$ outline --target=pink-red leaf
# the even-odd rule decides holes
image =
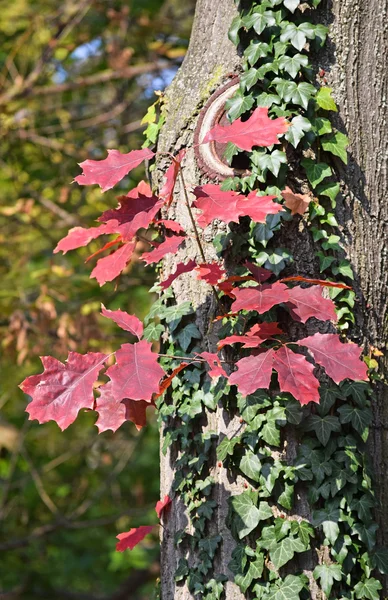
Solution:
[[[253,393],[258,389],[268,389],[270,385],[273,365],[274,351],[271,349],[266,352],[260,354],[256,356],[250,356],[239,360],[236,364],[238,370],[233,373],[229,378],[229,383],[232,385],[237,385],[239,392],[245,396]]]
[[[244,264],[246,267],[252,274],[255,280],[259,282],[260,283],[262,283],[268,280],[273,274],[273,272],[269,270],[262,267],[260,267],[248,261],[247,260]]]
[[[210,285],[215,286],[221,280],[225,277],[226,273],[224,269],[220,265],[216,263],[212,263],[208,264],[203,263],[199,264],[196,270],[198,274],[197,277],[198,279],[206,281]]]
[[[324,368],[329,376],[337,384],[346,379],[366,381],[368,380],[366,364],[360,358],[361,348],[353,342],[342,343],[338,335],[334,334],[325,334],[317,333],[312,336],[307,337],[298,341],[298,344],[308,348],[316,362]]]
[[[155,510],[159,519],[161,518],[163,512],[171,505],[172,501],[172,500],[167,494],[162,502],[162,500],[160,500],[156,503]]]
[[[155,221],[155,225],[162,225],[167,229],[175,233],[179,234],[184,233],[184,229],[182,227],[178,222],[171,220],[160,219],[160,220]]]
[[[92,278],[96,278],[100,286],[104,285],[105,283],[113,280],[121,274],[130,260],[135,250],[136,245],[136,241],[125,243],[123,246],[108,256],[103,258],[98,261],[90,276]]]
[[[103,235],[112,234],[117,232],[119,224],[117,220],[110,220],[105,224],[97,227],[87,228],[77,227],[70,229],[66,237],[62,238],[54,250],[54,253],[63,252],[65,255],[68,251],[88,245],[93,240]]]
[[[216,353],[204,352],[196,356],[204,359],[207,363],[210,368],[208,374],[212,379],[216,379],[221,376],[227,377],[226,373],[222,366],[220,359]]]
[[[210,224],[213,220],[218,219],[227,222],[238,222],[240,213],[237,207],[238,201],[241,196],[237,192],[231,191],[222,191],[219,185],[213,184],[208,184],[194,189],[194,193],[196,200],[192,205],[203,212],[196,219],[200,227],[204,228]]]
[[[143,333],[143,324],[135,315],[131,315],[121,310],[112,311],[107,309],[102,304],[102,315],[112,320],[122,329],[129,332],[133,335],[140,339]]]
[[[117,400],[128,398],[135,400],[142,400],[151,401],[153,394],[158,393],[160,380],[165,375],[164,371],[158,363],[158,355],[152,352],[152,344],[144,340],[133,344],[124,344],[116,353],[116,364],[112,366],[107,370],[107,374],[112,382],[112,393]]]
[[[153,396],[153,400],[155,401],[164,394],[165,391],[169,388],[172,383],[173,379],[183,370],[187,367],[189,363],[183,362],[179,365],[179,366],[174,369],[170,375],[163,380],[160,384],[159,388],[158,393]]]
[[[150,187],[146,182],[142,181],[126,195],[118,197],[119,203],[118,208],[106,210],[99,218],[98,221],[103,222],[107,222],[111,220],[117,220],[119,224],[131,222],[135,216],[139,213],[150,210],[158,201],[157,197],[153,195]]]
[[[168,254],[175,253],[186,238],[185,236],[173,236],[168,238],[163,242],[161,243],[153,250],[151,252],[143,253],[142,259],[147,265],[159,262],[163,258]]]
[[[222,348],[226,345],[237,343],[242,343],[244,348],[252,348],[259,347],[263,342],[277,334],[281,334],[282,330],[278,327],[278,323],[274,322],[267,323],[265,322],[253,326],[246,334],[241,336],[237,335],[233,335],[223,339],[218,344],[218,349]]]
[[[307,211],[310,203],[313,199],[308,195],[296,194],[287,186],[281,194],[285,202],[285,206],[291,210],[291,214],[293,215],[297,214],[302,215]]]
[[[122,552],[128,549],[132,550],[137,544],[143,540],[145,536],[149,534],[153,530],[153,526],[141,526],[137,528],[133,528],[128,532],[122,533],[115,537],[120,540],[116,546],[116,551]]]
[[[202,143],[207,143],[212,141],[224,144],[230,142],[234,144],[242,150],[248,151],[252,151],[254,146],[266,147],[279,143],[278,136],[285,133],[289,127],[289,123],[282,117],[271,119],[268,116],[268,108],[259,107],[253,113],[249,119],[243,122],[241,118],[226,126],[217,125],[207,133]]]
[[[102,190],[104,192],[112,188],[119,182],[133,169],[140,165],[143,161],[148,160],[154,157],[154,152],[148,149],[136,150],[132,151],[126,154],[122,154],[117,150],[108,150],[108,158],[99,161],[91,160],[87,160],[79,164],[84,172],[74,179],[80,185],[85,185],[98,184]]]
[[[299,320],[304,323],[311,317],[324,321],[329,320],[337,322],[338,318],[335,309],[335,305],[332,300],[324,298],[322,294],[322,290],[319,286],[315,286],[308,288],[303,288],[297,286],[289,290],[289,302],[286,304],[289,306],[291,315],[294,319]]]
[[[341,283],[338,283],[327,280],[314,279],[306,278],[302,276],[290,276],[292,277],[287,277],[280,280],[282,282],[303,282],[321,286],[326,287],[330,287],[342,289],[346,289],[351,290],[351,287]]]
[[[163,290],[168,289],[176,278],[185,273],[191,272],[196,267],[196,263],[194,260],[190,260],[187,264],[181,263],[178,264],[174,273],[170,274],[168,278],[160,283]]]
[[[286,285],[278,282],[273,283],[275,284],[265,284],[257,287],[241,288],[235,290],[234,293],[236,299],[231,308],[233,312],[237,312],[241,310],[254,310],[260,314],[264,313],[269,310],[274,306],[284,302],[287,302],[289,298],[289,290]]]
[[[90,353],[83,355],[71,351],[65,364],[52,357],[46,356],[41,358],[44,369],[42,374],[30,376],[20,385],[21,389],[33,398],[26,408],[30,420],[37,419],[40,424],[52,420],[63,430],[73,423],[82,408],[92,409],[94,404],[93,386],[108,356],[101,353]]]
[[[303,405],[311,402],[315,402],[319,403],[320,398],[318,390],[319,386],[319,382],[313,374],[314,366],[308,362],[304,355],[292,352],[287,346],[283,346],[275,352],[273,364],[273,368],[277,371],[278,375],[279,386],[281,391],[290,393]]]
[[[246,197],[241,195],[237,203],[237,209],[240,216],[249,216],[254,221],[260,223],[265,223],[267,216],[279,213],[284,211],[282,205],[273,201],[277,196],[258,196],[254,190]]]
[[[109,430],[116,431],[124,422],[129,421],[133,422],[139,431],[146,425],[146,410],[151,404],[143,400],[135,400],[126,399],[119,401],[112,395],[112,381],[99,388],[100,395],[97,399],[95,405],[95,409],[99,416],[95,424],[98,428],[100,433]]]
[[[160,197],[167,206],[171,205],[173,199],[173,195],[176,182],[178,176],[181,163],[186,153],[186,149],[182,149],[179,153],[174,159],[172,163],[166,172],[164,185],[160,191]]]

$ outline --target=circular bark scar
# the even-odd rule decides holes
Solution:
[[[240,176],[247,171],[239,165],[229,165],[224,157],[227,144],[212,142],[205,144],[200,144],[205,136],[214,126],[219,125],[225,126],[230,124],[225,107],[226,101],[231,98],[239,87],[239,78],[235,77],[230,81],[221,87],[211,96],[201,112],[196,128],[194,136],[195,152],[197,163],[202,172],[212,179],[224,180],[229,177]]]

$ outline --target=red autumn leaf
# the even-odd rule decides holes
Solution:
[[[273,366],[274,350],[271,349],[266,352],[260,354],[256,356],[250,356],[239,360],[236,364],[238,370],[233,373],[229,378],[229,383],[232,385],[237,385],[239,392],[245,396],[253,393],[258,389],[269,389]]]
[[[99,414],[96,424],[100,433],[110,430],[114,432],[125,422],[129,421],[133,422],[139,431],[146,425],[146,410],[151,404],[143,400],[135,400],[126,399],[118,401],[112,394],[112,381],[99,388],[100,395],[96,400],[94,409]]]
[[[163,512],[171,505],[172,501],[172,500],[167,494],[162,502],[160,499],[156,504],[155,509],[155,510],[159,519],[161,518]]]
[[[240,216],[249,216],[254,221],[260,223],[265,223],[267,216],[279,213],[284,211],[282,205],[273,201],[277,196],[258,196],[254,190],[247,197],[240,195],[237,204],[237,209]]]
[[[147,229],[154,220],[162,205],[162,202],[157,202],[153,207],[146,211],[142,211],[135,215],[131,221],[122,224],[117,228],[117,232],[120,233],[124,240],[125,241],[131,241],[136,234],[139,229]]]
[[[351,287],[341,283],[338,283],[327,280],[313,279],[306,278],[302,276],[293,276],[289,277],[279,280],[282,282],[303,282],[321,286],[325,287],[329,287],[352,290]]]
[[[322,290],[319,286],[315,286],[308,288],[303,288],[297,286],[289,290],[289,301],[287,305],[290,309],[291,316],[296,320],[299,320],[304,323],[310,318],[314,317],[319,320],[325,321],[329,320],[337,322],[338,318],[335,309],[335,305],[332,300],[324,298],[322,294]]]
[[[63,430],[73,423],[82,408],[93,409],[94,402],[93,386],[108,356],[101,353],[90,353],[83,355],[71,351],[65,364],[52,357],[46,356],[41,358],[44,369],[43,373],[31,376],[24,380],[20,387],[24,392],[32,397],[32,401],[28,405],[26,410],[29,414],[29,420],[37,419],[40,424],[52,420]]]
[[[218,219],[227,222],[238,222],[240,213],[237,207],[238,201],[241,196],[237,192],[231,191],[222,191],[219,185],[213,184],[207,184],[200,187],[196,187],[193,192],[197,199],[192,205],[203,212],[196,219],[199,226],[204,228],[210,224],[213,220]]]
[[[273,274],[273,272],[269,270],[262,267],[260,267],[248,261],[247,260],[244,264],[249,271],[251,272],[257,282],[262,283],[268,280]]]
[[[163,369],[158,363],[158,355],[152,352],[152,344],[144,340],[133,344],[124,344],[116,353],[116,364],[110,367],[106,373],[112,381],[112,393],[117,400],[128,398],[135,400],[142,400],[151,401],[153,395],[159,392],[159,382],[165,374]]]
[[[207,264],[203,263],[197,266],[196,270],[198,274],[197,277],[200,280],[204,280],[210,285],[215,286],[226,274],[225,270],[221,266],[216,263]]]
[[[285,346],[283,346],[276,351],[274,357],[273,368],[277,371],[278,375],[279,386],[281,391],[290,393],[303,405],[311,402],[315,402],[319,403],[320,398],[318,390],[319,386],[319,382],[313,374],[314,366],[306,360],[305,356],[295,353]]]
[[[190,260],[187,264],[181,263],[178,264],[174,273],[170,274],[168,278],[160,283],[163,290],[168,289],[176,278],[182,274],[193,271],[196,266],[196,262],[194,260]]]
[[[109,209],[102,214],[97,220],[101,222],[107,222],[111,220],[117,220],[119,224],[124,224],[130,222],[139,213],[150,210],[158,201],[157,196],[154,196],[150,187],[146,182],[142,181],[126,195],[118,197],[119,203],[117,208],[113,209]]]
[[[226,373],[222,366],[220,359],[216,353],[204,352],[196,356],[202,358],[207,362],[210,369],[208,373],[212,379],[216,379],[221,376],[227,377]]]
[[[128,532],[122,533],[115,537],[120,540],[116,546],[116,551],[122,552],[128,549],[132,550],[137,544],[143,540],[145,536],[149,534],[153,530],[153,526],[141,526],[137,528],[133,528]]]
[[[166,172],[165,177],[165,181],[159,195],[163,202],[169,206],[171,205],[173,198],[173,194],[180,168],[181,163],[186,153],[186,149],[182,149],[179,153],[174,159],[172,163]]]
[[[167,229],[175,233],[179,234],[184,233],[184,229],[182,227],[178,222],[170,220],[166,220],[163,219],[155,221],[155,225],[162,225]]]
[[[356,344],[352,342],[342,343],[338,335],[334,334],[325,334],[317,333],[312,336],[307,337],[298,341],[299,345],[307,347],[318,364],[325,368],[328,375],[337,384],[346,379],[368,381],[367,366],[360,358],[361,348]]]
[[[168,254],[173,253],[177,251],[179,247],[186,238],[185,236],[173,236],[168,238],[154,249],[151,252],[143,253],[142,260],[148,265],[155,263],[157,263]]]
[[[97,161],[93,160],[87,160],[79,164],[84,172],[73,180],[80,185],[85,185],[98,184],[102,190],[104,192],[112,188],[119,182],[132,170],[138,166],[144,161],[153,158],[155,154],[149,148],[145,149],[132,151],[126,154],[122,154],[117,150],[108,150],[108,156],[106,159]]]
[[[187,367],[189,363],[183,362],[177,367],[176,367],[168,377],[162,381],[159,387],[159,390],[157,394],[153,396],[153,400],[155,401],[169,388],[172,383],[173,379],[183,370]]]
[[[102,315],[112,320],[123,330],[128,331],[133,335],[140,339],[143,333],[143,324],[135,315],[131,315],[121,310],[112,311],[107,309],[102,304]]]
[[[273,283],[275,284],[265,284],[257,287],[241,288],[235,290],[234,293],[236,299],[231,308],[233,312],[237,312],[241,310],[254,310],[260,314],[264,313],[269,310],[274,306],[284,302],[287,302],[289,298],[289,290],[286,285],[278,282]]]
[[[282,330],[278,327],[278,323],[274,322],[267,323],[265,322],[253,326],[246,334],[241,336],[237,335],[233,335],[223,339],[218,344],[218,349],[222,348],[226,345],[237,343],[242,343],[244,348],[254,348],[260,346],[265,341],[275,335],[282,333]]]
[[[308,195],[297,194],[292,191],[290,187],[287,186],[281,194],[285,202],[285,206],[291,210],[291,214],[293,215],[297,214],[302,215],[307,211],[312,198]]]
[[[243,122],[241,118],[226,126],[217,125],[207,133],[202,143],[207,143],[212,141],[224,144],[230,142],[234,144],[242,150],[248,151],[252,151],[254,146],[266,147],[279,143],[278,136],[286,132],[290,124],[282,117],[271,119],[268,116],[268,108],[258,107],[253,113],[249,119]]]
[[[233,292],[235,288],[234,287],[232,282],[228,280],[223,281],[217,284],[218,289],[224,293],[226,295],[234,299],[234,295]],[[224,316],[220,317],[223,318],[223,317]]]
[[[88,245],[93,240],[103,235],[113,234],[117,232],[119,224],[117,220],[110,220],[105,224],[97,227],[87,228],[77,227],[70,229],[66,237],[62,238],[54,250],[54,254],[60,251],[66,254],[66,252]]]
[[[92,278],[96,278],[100,286],[104,285],[105,283],[113,280],[121,274],[130,260],[135,250],[136,245],[136,241],[125,243],[123,246],[108,256],[103,258],[98,261],[90,276]]]

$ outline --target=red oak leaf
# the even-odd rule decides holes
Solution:
[[[203,212],[196,218],[197,222],[200,227],[204,228],[210,224],[213,220],[218,219],[227,222],[238,222],[240,213],[237,207],[238,201],[241,195],[233,191],[222,191],[219,185],[213,184],[207,184],[200,187],[196,187],[193,192],[197,199],[192,205]]]
[[[212,379],[216,379],[221,376],[227,377],[226,373],[222,366],[220,359],[216,353],[204,352],[196,356],[202,358],[207,362],[208,366],[209,364],[210,369],[208,373]]]
[[[196,270],[198,274],[197,279],[206,281],[210,285],[215,286],[226,274],[225,270],[221,266],[216,263],[207,264],[203,263],[197,266]]]
[[[92,254],[88,256],[84,263],[88,262],[105,251],[111,248],[116,245],[120,244],[123,241],[121,236],[119,236],[114,240],[112,241],[107,243],[101,248]]]
[[[160,499],[156,504],[155,509],[155,510],[159,519],[161,518],[163,512],[171,505],[172,501],[172,500],[167,494],[162,502]]]
[[[233,283],[227,280],[217,284],[218,289],[224,293],[226,295],[234,299],[234,295],[233,292],[235,288],[234,289]]]
[[[312,198],[308,195],[297,194],[292,191],[290,187],[286,187],[284,191],[281,194],[285,202],[285,206],[291,210],[292,215],[298,214],[303,215],[307,211]]]
[[[260,283],[262,283],[266,281],[273,275],[272,271],[269,270],[262,267],[260,267],[248,261],[247,260],[244,264],[249,271],[251,272],[254,277],[254,279]]]
[[[173,379],[183,370],[187,367],[189,363],[183,362],[180,365],[174,369],[171,374],[160,383],[159,390],[157,394],[153,396],[153,400],[155,401],[164,394],[165,391],[169,388],[172,383]]]
[[[184,233],[184,230],[180,224],[175,221],[162,219],[160,220],[155,221],[155,225],[162,225],[167,229],[176,233],[181,234],[179,233]]]
[[[268,116],[268,108],[258,107],[253,113],[249,119],[243,122],[241,118],[226,126],[217,125],[207,133],[202,143],[207,143],[212,141],[224,144],[230,142],[234,144],[242,150],[248,151],[252,151],[254,146],[266,147],[279,143],[278,136],[286,132],[290,124],[282,117],[271,119]]]
[[[146,211],[143,211],[136,214],[131,221],[122,224],[117,228],[117,232],[121,234],[125,242],[126,241],[131,241],[136,234],[139,229],[147,229],[154,220],[162,205],[162,201],[156,203],[153,207]]]
[[[122,533],[116,536],[119,541],[116,546],[116,551],[122,552],[128,549],[132,550],[137,544],[143,540],[145,536],[149,534],[153,530],[153,526],[141,526],[137,528],[133,528],[128,532]]]
[[[230,336],[220,341],[218,345],[218,349],[222,348],[226,345],[237,343],[242,343],[244,348],[253,348],[258,347],[265,341],[275,335],[282,333],[282,330],[278,327],[278,323],[271,322],[269,323],[262,323],[254,325],[246,334],[241,336],[235,335]]]
[[[176,278],[182,274],[193,271],[196,266],[196,262],[194,260],[190,260],[187,264],[181,263],[178,264],[174,273],[170,274],[168,278],[160,283],[163,290],[168,289]]]
[[[260,354],[256,356],[250,356],[239,360],[236,364],[238,370],[233,373],[229,378],[229,383],[232,385],[237,385],[239,392],[245,396],[253,393],[258,389],[268,389],[270,385],[274,355],[274,350],[271,349],[266,352]]]
[[[163,258],[168,254],[175,253],[186,238],[185,236],[173,236],[168,238],[154,249],[150,252],[144,253],[143,252],[142,259],[147,265],[159,262]]]
[[[346,379],[366,381],[368,380],[366,364],[360,358],[361,348],[353,342],[342,343],[338,335],[334,334],[325,334],[317,333],[312,336],[307,337],[298,341],[297,343],[308,348],[316,362],[320,365],[324,367],[328,375],[337,384]]]
[[[172,202],[173,198],[173,194],[180,168],[181,163],[186,153],[186,149],[182,149],[179,153],[174,159],[172,163],[166,172],[165,177],[165,181],[159,195],[163,202],[170,206]]]
[[[133,335],[140,339],[143,333],[143,324],[135,315],[131,315],[121,310],[112,311],[107,309],[102,304],[102,315],[112,320],[122,329],[129,332]]]
[[[284,211],[282,205],[273,201],[276,196],[258,196],[254,190],[247,197],[240,195],[237,204],[237,209],[240,216],[249,216],[254,221],[260,223],[265,223],[267,215],[272,215]]]
[[[150,210],[157,202],[158,198],[152,194],[150,186],[146,182],[142,181],[126,195],[121,196],[118,198],[119,204],[116,209],[109,209],[102,214],[97,221],[104,222],[112,220],[117,220],[121,225],[130,222],[138,213]]]
[[[64,254],[71,250],[88,245],[93,240],[103,235],[117,233],[119,224],[117,220],[110,220],[105,224],[97,227],[87,228],[77,227],[70,229],[66,237],[62,238],[54,250],[54,253],[63,252]]]
[[[291,393],[302,405],[307,404],[312,401],[319,403],[320,398],[318,390],[319,386],[319,382],[313,374],[314,366],[306,360],[305,356],[292,352],[287,346],[283,346],[276,351],[274,357],[273,368],[277,371],[278,375],[279,386],[281,391]]]
[[[291,316],[296,320],[306,323],[309,318],[314,317],[319,320],[325,321],[329,320],[337,322],[338,318],[335,309],[335,305],[332,300],[324,298],[322,294],[322,290],[319,286],[315,286],[308,288],[302,288],[297,286],[289,290],[289,301],[287,305],[290,309]]]
[[[100,286],[115,279],[123,271],[130,260],[135,250],[136,245],[136,241],[125,243],[123,246],[108,256],[100,259],[90,275],[91,278],[96,278]]]
[[[159,392],[159,382],[166,373],[158,363],[158,355],[152,352],[152,344],[144,340],[133,344],[124,344],[116,353],[116,364],[110,367],[106,373],[112,381],[112,393],[118,401],[127,397],[136,400],[142,400],[151,401],[153,395]]]
[[[265,284],[257,287],[241,288],[235,290],[234,293],[236,299],[231,308],[233,312],[237,312],[241,310],[254,310],[260,314],[264,313],[269,310],[274,306],[284,302],[287,302],[289,298],[289,290],[286,285],[278,282],[273,283],[275,284]]]
[[[71,351],[65,364],[52,357],[40,357],[45,371],[41,374],[30,376],[19,386],[24,392],[32,397],[32,401],[28,405],[26,410],[29,414],[29,420],[37,419],[41,424],[51,420],[55,421],[62,430],[66,429],[76,418],[80,409],[84,408],[92,409],[94,404],[93,386],[108,356],[101,353],[90,353],[83,355]]]
[[[117,150],[108,150],[108,156],[106,159],[97,161],[93,160],[87,160],[79,164],[84,172],[73,180],[80,185],[85,185],[98,184],[102,190],[104,192],[112,188],[119,182],[132,170],[141,164],[143,161],[152,159],[155,154],[149,148],[145,149],[132,151],[126,154],[122,154]]]
[[[96,424],[100,433],[110,430],[114,432],[125,422],[129,421],[133,422],[139,431],[146,425],[146,410],[151,404],[143,400],[137,400],[137,401],[126,399],[119,401],[112,395],[112,381],[99,388],[100,395],[96,400],[94,408],[99,415]]]

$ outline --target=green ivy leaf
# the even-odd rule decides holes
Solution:
[[[388,574],[388,549],[380,549],[374,551],[371,556],[372,565],[376,568],[383,574]]]
[[[306,67],[308,64],[308,60],[307,56],[298,53],[293,56],[289,56],[285,55],[279,59],[279,67],[284,70],[294,79],[298,74],[302,66]]]
[[[365,443],[367,440],[369,431],[369,427],[372,421],[372,414],[370,409],[364,407],[362,408],[355,407],[349,404],[345,404],[338,409],[339,417],[341,423],[351,423],[354,428],[359,434]]]
[[[275,585],[272,585],[268,594],[266,597],[266,600],[299,600],[300,596],[300,593],[304,587],[304,583],[301,577],[296,576],[292,575],[288,575],[284,580],[277,579]],[[255,590],[257,594],[256,586],[255,585]]]
[[[160,318],[162,318],[169,324],[169,328],[171,332],[175,331],[183,317],[193,313],[193,309],[190,302],[187,301],[180,304],[165,308],[159,313]]]
[[[286,103],[291,101],[295,104],[303,106],[307,110],[309,101],[316,93],[316,90],[314,86],[308,83],[304,82],[298,84],[292,81],[276,78],[273,82],[276,86],[277,93]]]
[[[371,509],[375,508],[376,503],[372,495],[368,494],[363,494],[360,498],[352,501],[349,507],[353,510],[356,510],[360,520],[366,523],[370,522],[372,519],[372,514]]]
[[[256,99],[257,106],[262,107],[270,107],[274,104],[279,105],[281,101],[281,100],[279,96],[275,94],[269,94],[265,92],[262,92]]]
[[[298,6],[299,6],[300,2],[299,0],[284,0],[283,3],[285,7],[293,13],[294,13]]]
[[[288,263],[292,262],[292,257],[288,250],[281,248],[277,248],[272,251],[266,252],[260,252],[256,259],[259,265],[264,267],[272,271],[275,275],[279,275],[281,271],[285,268]]]
[[[313,512],[313,524],[315,527],[319,526],[323,527],[324,534],[330,544],[334,545],[339,535],[339,529],[340,513],[339,509],[333,506],[328,506],[330,507],[324,509],[318,510]]]
[[[376,532],[378,528],[377,524],[373,523],[369,525],[366,525],[362,523],[355,523],[352,529],[352,533],[356,533],[361,541],[367,546],[368,550],[373,550],[375,546],[376,542]]]
[[[373,578],[370,578],[356,584],[354,589],[356,598],[359,599],[379,600],[380,596],[379,592],[382,588],[382,584],[377,580]]]
[[[275,150],[269,154],[264,152],[259,154],[257,160],[258,165],[263,171],[267,169],[273,173],[277,177],[282,164],[287,164],[287,158],[285,153],[279,150]]]
[[[280,447],[280,431],[274,419],[271,419],[264,425],[260,433],[260,437],[268,444],[276,447]]]
[[[143,338],[150,342],[155,340],[159,340],[161,336],[165,330],[164,326],[154,323],[156,322],[151,322],[144,330],[143,334]]]
[[[285,42],[290,41],[293,46],[299,51],[303,49],[307,41],[305,32],[293,23],[289,23],[285,22],[286,23],[283,29],[283,31],[280,37],[280,42]],[[314,30],[313,29],[310,24],[310,29]]]
[[[329,597],[333,586],[335,581],[341,581],[342,577],[342,572],[341,565],[337,564],[331,564],[329,565],[325,564],[323,565],[319,565],[313,570],[313,575],[315,579],[320,581],[321,588],[325,594]]]
[[[276,22],[273,11],[266,11],[264,7],[258,6],[260,7],[256,7],[253,13],[243,18],[243,23],[247,29],[253,28],[259,36],[263,31],[267,27],[275,26]]]
[[[313,128],[313,129],[316,134],[316,135],[320,136],[331,133],[332,131],[332,126],[330,120],[325,118],[319,117],[317,117],[311,120],[311,121]]]
[[[240,41],[240,37],[239,32],[241,28],[244,25],[242,20],[240,16],[238,14],[233,20],[229,29],[228,36],[230,40],[233,44],[237,46],[238,45]]]
[[[329,87],[321,87],[318,92],[315,99],[319,107],[325,110],[329,110],[337,112],[337,107],[335,102],[332,96],[332,89]]]
[[[334,275],[339,275],[339,274],[345,277],[347,277],[353,280],[354,279],[354,275],[353,270],[349,261],[345,259],[339,261],[337,266],[333,267],[332,271]]]
[[[243,90],[247,90],[248,91],[256,84],[260,77],[260,73],[259,69],[251,68],[243,74],[241,75],[240,80],[240,84]]]
[[[306,431],[315,431],[316,435],[323,446],[326,446],[330,438],[331,433],[340,431],[341,429],[340,422],[338,418],[333,416],[327,415],[322,417],[318,415],[311,415],[306,423]]]
[[[314,538],[315,536],[314,529],[311,524],[306,521],[302,521],[298,524],[299,526],[298,535],[300,539],[304,545],[306,549],[309,547],[310,543],[310,538]]]
[[[310,159],[302,159],[301,163],[305,170],[309,181],[314,189],[326,178],[331,176],[332,172],[330,166],[325,163],[317,163]]]
[[[226,436],[218,446],[216,451],[218,460],[224,461],[229,454],[229,456],[233,455],[234,449],[236,444],[240,442],[240,437],[234,437],[230,439]]]
[[[294,485],[292,484],[288,484],[286,481],[284,484],[284,491],[279,495],[277,500],[278,504],[279,504],[287,510],[291,510],[293,506],[294,490]]]
[[[260,521],[269,517],[269,511],[267,510],[268,504],[264,502],[260,504],[260,510],[258,509],[249,493],[246,492],[237,496],[233,496],[230,501],[234,511],[238,518],[234,520],[239,538],[240,539],[246,536],[255,529]]]
[[[270,51],[270,47],[267,43],[256,40],[251,40],[250,45],[245,49],[244,55],[247,59],[251,66],[255,65],[259,59],[267,56]]]
[[[210,558],[213,558],[218,547],[222,539],[221,535],[216,535],[216,536],[205,538],[200,540],[198,545],[200,549],[207,553]]]
[[[316,190],[316,194],[326,196],[330,198],[333,209],[336,203],[336,199],[340,191],[340,184],[333,182],[326,182],[328,183],[323,183],[318,186]]]
[[[201,339],[201,334],[197,327],[194,323],[190,323],[185,327],[177,333],[177,338],[179,342],[180,346],[185,353],[187,351],[193,339]]]
[[[253,420],[260,410],[267,407],[271,405],[271,402],[269,398],[268,393],[263,390],[259,390],[253,394],[249,395],[245,397],[239,394],[237,398],[237,405],[241,415],[244,420],[249,424]]]
[[[261,466],[261,462],[257,455],[250,451],[246,451],[245,455],[242,458],[239,465],[240,470],[248,477],[254,481],[258,482],[260,480]]]
[[[242,91],[238,90],[232,98],[228,100],[225,104],[226,109],[228,112],[228,116],[232,122],[245,113],[251,109],[254,103],[253,95],[244,95]]]
[[[301,140],[307,132],[311,130],[312,126],[310,122],[307,118],[301,116],[297,116],[292,119],[291,124],[288,130],[285,135],[286,140],[288,141],[296,148]]]
[[[337,132],[327,136],[321,140],[323,149],[327,152],[339,157],[346,165],[348,161],[347,152],[347,148],[349,144],[349,140],[347,136],[341,132]]]
[[[174,579],[176,582],[181,581],[185,578],[186,578],[190,571],[187,560],[182,558],[179,561],[178,567],[175,573]]]
[[[269,549],[270,554],[270,558],[274,565],[276,569],[280,568],[290,561],[294,556],[295,552],[305,552],[305,547],[301,540],[290,537],[286,537],[275,545],[271,546]]]

